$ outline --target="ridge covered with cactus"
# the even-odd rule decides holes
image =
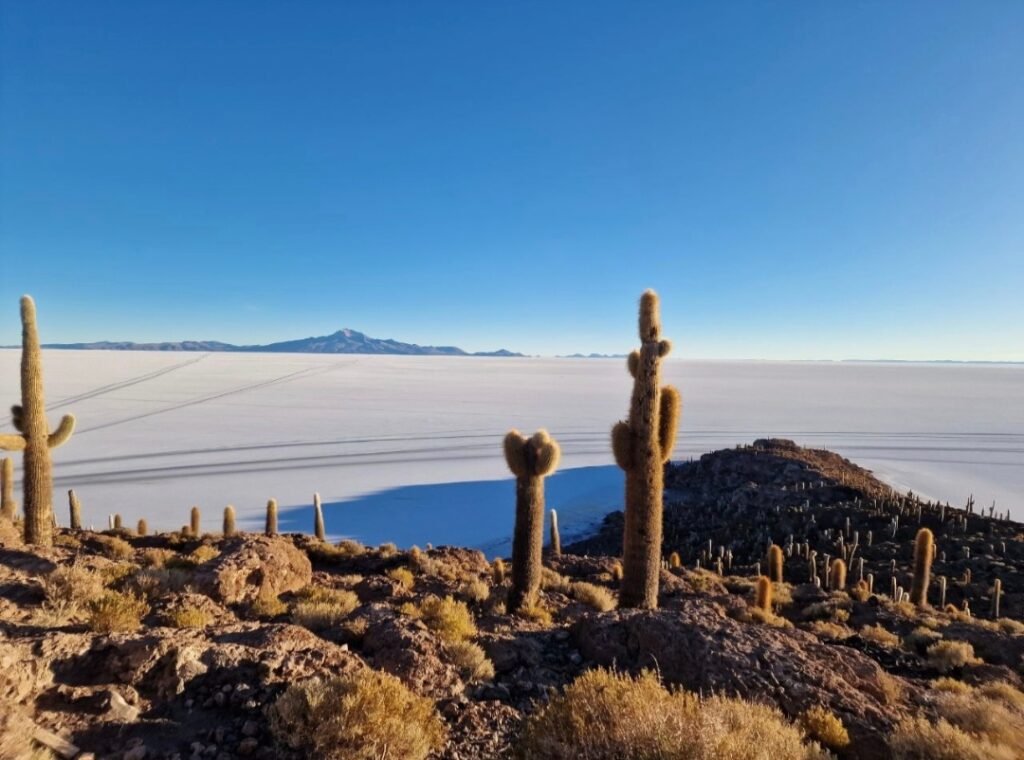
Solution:
[[[557,516],[545,506],[545,478],[557,469],[562,447],[543,429],[528,437],[514,430],[493,447],[516,479],[513,556],[489,561],[481,552],[457,547],[406,547],[327,541],[318,493],[308,533],[280,533],[277,502],[268,495],[264,531],[245,533],[231,504],[210,512],[183,507],[179,531],[140,520],[134,529],[113,514],[105,532],[82,528],[80,500],[71,489],[65,521],[53,511],[49,449],[67,440],[74,420],[50,432],[44,411],[34,304],[24,299],[23,399],[13,415],[18,433],[2,437],[5,448],[26,453],[21,506],[13,493],[13,462],[5,459],[0,517],[0,759],[53,757],[128,760],[223,758],[434,759],[556,758],[684,760],[690,758],[1010,758],[1024,755],[1024,526],[992,511],[934,503],[895,491],[840,456],[777,439],[759,440],[681,463],[669,462],[681,406],[678,391],[659,382],[659,363],[669,351],[660,331],[657,297],[649,290],[640,303],[640,348],[627,359],[634,386],[628,419],[614,426],[611,448],[626,477],[625,513],[610,514],[593,537],[562,546]]]

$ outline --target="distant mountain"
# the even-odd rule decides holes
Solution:
[[[626,358],[627,354],[613,354],[591,353],[588,354],[578,353],[557,356],[556,358],[569,358],[580,359],[578,358],[595,359]]]
[[[144,343],[103,341],[90,343],[48,344],[43,347],[54,349],[141,351],[251,352],[350,354],[418,355],[519,357],[524,355],[503,349],[491,352],[480,352],[470,353],[453,346],[422,346],[389,339],[377,339],[351,329],[342,329],[330,335],[279,342],[263,345],[240,346],[217,341],[191,341]]]

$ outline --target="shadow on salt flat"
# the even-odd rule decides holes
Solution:
[[[514,479],[507,479],[404,486],[369,494],[349,500],[323,504],[325,527],[330,539],[353,538],[369,546],[391,541],[401,547],[454,545],[480,549],[490,557],[510,555],[515,506]],[[624,483],[623,473],[616,465],[564,469],[546,480],[546,507],[558,510],[562,542],[566,543],[591,531],[607,513],[622,508]],[[278,529],[282,532],[312,532],[313,505],[299,505],[280,509]]]

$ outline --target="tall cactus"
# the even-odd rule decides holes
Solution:
[[[659,297],[649,289],[640,297],[639,332],[641,347],[630,354],[627,364],[634,383],[628,420],[617,423],[612,430],[612,444],[616,462],[626,473],[625,517],[622,583],[619,606],[656,609],[661,561],[663,505],[663,469],[670,457],[676,434],[681,405],[680,395],[673,386],[660,386],[660,364],[671,349],[670,341],[660,339]]]
[[[81,513],[81,504],[77,495],[73,489],[68,490],[70,519],[69,523],[72,530],[81,530],[82,526]]]
[[[234,507],[231,505],[224,507],[222,531],[224,537],[231,537],[235,535],[236,531],[236,513]]]
[[[783,583],[783,562],[784,560],[782,548],[773,543],[769,548],[768,556],[769,576],[771,581],[775,583]]]
[[[556,469],[560,456],[560,448],[544,429],[527,438],[517,431],[512,429],[504,438],[504,453],[509,468],[516,477],[516,508],[512,560],[512,587],[508,601],[509,613],[535,604],[541,578],[544,517],[544,478]]]
[[[916,535],[914,549],[914,566],[913,579],[910,596],[910,602],[919,607],[927,606],[927,595],[930,579],[931,566],[933,557],[934,539],[932,531],[927,528],[920,528]]]
[[[278,532],[278,505],[276,499],[269,499],[267,505],[266,510],[265,533],[268,536],[275,536]]]
[[[23,296],[21,300],[21,318],[23,327],[21,367],[21,381],[22,403],[12,407],[13,425],[20,433],[0,435],[0,449],[24,452],[23,483],[24,539],[27,544],[49,546],[53,543],[52,466],[50,450],[64,444],[70,437],[75,427],[75,417],[65,414],[55,431],[51,432],[46,418],[42,371],[41,352],[36,323],[35,305],[31,297]]]
[[[319,541],[324,541],[326,537],[324,519],[321,498],[319,493],[314,493],[313,499],[314,509],[314,535]]]
[[[13,495],[13,460],[9,457],[4,457],[2,463],[2,468],[0,468],[0,492],[2,492],[2,497],[0,497],[0,518],[5,518],[9,520],[13,520],[17,511],[17,504]]]
[[[192,537],[199,537],[201,533],[201,513],[198,506],[192,506],[190,513],[190,521],[189,532]]]

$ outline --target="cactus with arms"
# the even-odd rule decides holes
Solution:
[[[528,439],[516,430],[511,430],[504,439],[504,450],[507,464],[516,478],[516,509],[512,561],[512,586],[508,605],[509,613],[534,606],[540,584],[544,518],[544,477],[556,469],[560,455],[560,448],[545,430],[540,430]]]
[[[35,305],[31,297],[23,296],[21,300],[21,317],[23,328],[23,339],[21,363],[21,380],[22,404],[12,407],[13,424],[20,433],[0,435],[0,449],[24,452],[23,481],[24,540],[29,544],[44,546],[52,545],[53,538],[52,481],[52,466],[50,450],[64,444],[70,437],[75,427],[75,417],[66,414],[52,433],[46,420],[42,372],[41,352],[36,323]]]
[[[649,290],[641,296],[639,322],[640,349],[630,353],[628,364],[634,383],[628,420],[617,423],[612,430],[612,442],[616,463],[626,472],[626,486],[623,571],[620,606],[656,609],[661,561],[663,502],[663,469],[672,452],[680,413],[681,397],[673,386],[660,386],[660,364],[671,348],[670,341],[660,339],[659,301],[655,291]]]

